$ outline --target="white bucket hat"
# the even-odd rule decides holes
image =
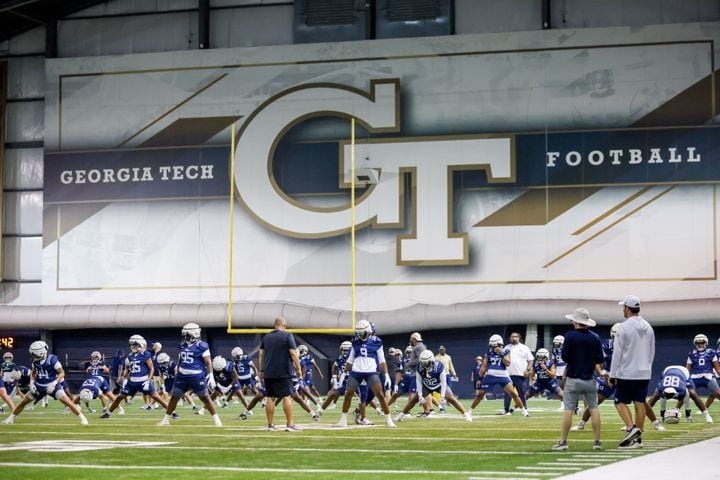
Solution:
[[[596,326],[596,322],[590,318],[588,310],[584,308],[578,308],[571,314],[565,315],[565,318],[572,321],[585,326],[592,327]]]

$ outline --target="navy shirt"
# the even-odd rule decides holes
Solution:
[[[290,358],[289,349],[296,349],[297,346],[293,335],[285,330],[276,329],[264,336],[261,342],[260,349],[264,351],[264,356],[262,368],[264,373],[264,378],[292,378],[294,375],[294,370],[291,357]]]
[[[591,331],[586,329],[572,330],[565,334],[565,341],[562,348],[562,357],[566,364],[566,374],[568,378],[573,378],[587,380],[594,378],[595,364],[602,364],[604,359],[603,354],[602,343],[598,335]]]

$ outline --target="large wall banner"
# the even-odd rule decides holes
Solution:
[[[44,304],[206,303],[227,301],[230,271],[235,301],[291,303],[347,311],[351,305],[351,226],[356,226],[357,310],[390,312],[420,304],[449,307],[480,302],[618,299],[631,291],[650,301],[717,297],[717,184],[720,180],[720,132],[715,126],[714,38],[720,30],[687,26],[623,30],[523,34],[516,39],[495,35],[337,45],[331,53],[322,45],[53,60],[47,62],[43,299]],[[356,186],[356,209],[350,209],[351,167],[370,181]],[[231,183],[235,202],[232,233],[229,228]]]

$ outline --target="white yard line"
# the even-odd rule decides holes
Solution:
[[[198,466],[156,465],[150,466],[133,465],[131,470],[149,470],[170,471],[174,470],[185,471],[212,471],[274,473],[297,473],[298,469],[288,468],[258,468]],[[371,476],[377,474],[392,474],[445,475],[501,475],[505,479],[508,472],[504,471],[428,470],[399,470],[364,469],[363,473]],[[43,468],[62,468],[108,470],[126,470],[130,467],[126,465],[67,464],[49,463],[1,462],[0,467]],[[303,468],[302,473],[319,473],[344,474],[357,473],[357,469],[313,469]],[[537,476],[548,476],[557,475],[557,473],[543,473],[533,474]]]

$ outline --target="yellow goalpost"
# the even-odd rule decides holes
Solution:
[[[295,333],[313,333],[336,334],[354,333],[356,320],[356,287],[355,216],[355,119],[354,115],[351,119],[351,182],[351,206],[350,210],[351,214],[350,230],[351,242],[350,248],[351,252],[351,325],[347,328],[289,328],[288,331]],[[234,191],[235,187],[234,176],[236,153],[236,124],[233,122],[231,134],[230,165],[229,175],[230,179],[229,212],[229,249],[227,319],[227,334],[257,334],[270,332],[273,328],[234,328],[232,322],[233,300],[233,258],[234,236]],[[292,326],[292,317],[288,321]]]

